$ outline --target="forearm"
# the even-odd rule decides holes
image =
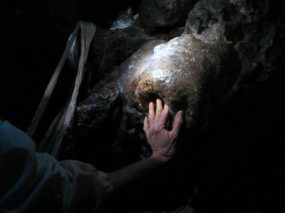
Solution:
[[[114,171],[109,174],[110,176],[111,182],[113,185],[114,189],[117,189],[123,186],[131,183],[136,180],[145,176],[154,170],[160,167],[166,163],[160,160],[155,157],[149,157],[149,158],[139,161],[128,166],[122,169]]]

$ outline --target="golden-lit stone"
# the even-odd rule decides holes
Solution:
[[[125,100],[126,104],[136,109],[138,113],[142,116],[147,113],[148,105],[149,101],[153,101],[157,98],[161,99],[170,107],[172,114],[179,110],[184,110],[186,115],[187,124],[191,126],[195,124],[195,120],[198,116],[200,103],[211,93],[215,93],[215,86],[221,85],[214,85],[219,76],[222,72],[222,65],[228,45],[221,34],[223,26],[218,24],[205,34],[199,35],[186,34],[168,41],[152,41],[146,44],[140,49],[121,66],[123,75],[120,80],[121,93]]]

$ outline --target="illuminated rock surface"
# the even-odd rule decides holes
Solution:
[[[172,115],[179,110],[184,110],[188,128],[193,126],[200,111],[199,107],[201,103],[208,104],[207,97],[214,96],[217,100],[224,98],[231,90],[230,79],[235,77],[236,73],[234,69],[238,67],[238,64],[234,64],[236,60],[231,54],[230,49],[230,43],[226,42],[222,35],[223,29],[223,25],[216,25],[201,35],[193,35],[187,34],[173,39],[168,42],[158,41],[152,41],[139,50],[128,60],[121,67],[122,78],[120,80],[122,95],[126,100],[126,104],[130,107],[134,107],[139,112],[146,115],[149,101],[155,101],[156,98],[160,98],[169,106],[172,111]],[[233,62],[231,67],[226,62],[230,60]],[[229,79],[222,83],[221,79]],[[143,122],[141,118],[138,122]]]

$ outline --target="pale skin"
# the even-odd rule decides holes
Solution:
[[[144,126],[143,128],[147,138],[149,144],[152,150],[152,153],[150,157],[140,161],[132,164],[124,168],[110,173],[110,178],[115,190],[133,181],[146,175],[165,164],[172,158],[175,153],[176,140],[179,134],[180,129],[183,122],[183,111],[178,111],[175,116],[172,126],[171,130],[166,130],[166,125],[169,118],[169,107],[163,104],[161,100],[157,99],[155,104],[152,102],[149,103],[148,117],[145,117],[144,122]]]

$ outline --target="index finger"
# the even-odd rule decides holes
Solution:
[[[156,114],[157,114],[161,113],[163,109],[163,105],[161,100],[160,99],[156,99]]]
[[[149,110],[148,117],[151,122],[154,118],[154,113],[155,115],[154,110],[154,104],[155,103],[151,102],[149,104]]]
[[[165,104],[163,109],[161,115],[160,119],[162,123],[166,125],[167,120],[169,115],[169,107]]]

